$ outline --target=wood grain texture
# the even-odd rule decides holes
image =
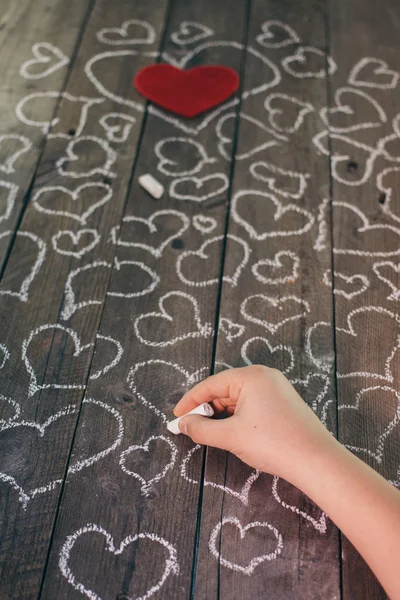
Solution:
[[[96,338],[104,300],[114,262],[115,248],[108,240],[112,227],[120,223],[144,114],[145,102],[131,87],[131,76],[125,77],[128,68],[132,71],[154,61],[164,23],[166,3],[147,2],[137,7],[136,17],[152,21],[155,35],[148,49],[154,56],[132,54],[122,55],[123,60],[103,72],[103,85],[108,85],[107,77],[109,72],[113,91],[137,103],[126,146],[112,148],[100,119],[108,113],[120,112],[120,102],[100,96],[85,73],[85,65],[95,55],[108,51],[110,47],[97,39],[96,34],[113,20],[117,24],[131,16],[131,3],[122,1],[112,6],[107,2],[98,2],[92,14],[64,96],[43,154],[29,204],[22,220],[1,284],[1,339],[11,355],[2,372],[3,395],[21,405],[21,420],[29,424],[9,427],[2,431],[1,461],[4,466],[1,501],[2,507],[1,590],[3,597],[27,598],[38,595],[64,476],[69,466],[69,457],[83,395],[93,357],[94,343],[97,339],[107,347],[105,361],[114,359],[117,347],[112,340]],[[40,251],[35,236],[46,247],[46,255],[23,298],[14,294],[23,289]],[[80,152],[80,160],[57,165],[57,161],[69,158],[68,145],[75,144]],[[75,199],[56,186],[62,186],[71,192],[89,181],[102,185],[96,188],[84,188]],[[95,98],[97,102],[90,106],[86,124],[82,118],[85,103],[73,100],[78,97]],[[2,401],[2,409],[8,419],[13,410],[8,401]],[[97,245],[80,256],[76,254],[95,239]],[[73,235],[78,235],[84,229],[91,229],[93,238],[87,233],[74,241]],[[123,287],[126,276],[123,271],[115,289]],[[110,173],[106,172],[107,152],[111,158]],[[107,366],[106,362],[97,366],[97,372]],[[44,425],[40,431],[32,423]]]
[[[397,423],[400,354],[393,349],[399,342],[400,327],[399,308],[395,293],[399,286],[399,274],[395,270],[400,250],[400,206],[397,192],[399,147],[395,123],[399,103],[397,43],[400,18],[397,5],[389,0],[378,6],[356,1],[349,5],[341,0],[330,3],[330,33],[332,52],[338,64],[338,71],[332,76],[330,105],[335,106],[334,91],[341,87],[351,85],[354,90],[368,95],[371,101],[354,93],[341,98],[351,106],[352,111],[339,126],[346,127],[363,124],[365,128],[343,133],[348,142],[331,135],[331,148],[334,160],[336,155],[347,155],[346,159],[333,166],[333,193],[334,272],[339,419],[339,439],[387,479],[399,487],[400,443],[400,429]],[[348,541],[343,538],[343,598],[350,600],[387,598],[385,593],[370,570]],[[368,148],[378,148],[381,139],[392,136],[380,143],[389,156],[377,156],[375,160],[370,159],[372,152],[353,145],[361,142]],[[383,61],[392,73],[373,72],[381,64],[373,60]],[[360,231],[362,214],[368,227],[365,231]],[[380,117],[373,100],[383,112]],[[351,325],[355,335],[346,333]],[[339,123],[332,120],[331,129]],[[378,225],[381,229],[367,229]],[[351,42],[348,34],[352,30]]]
[[[236,286],[223,282],[215,369],[260,363],[283,370],[306,400],[326,422],[331,432],[336,430],[336,406],[333,368],[324,358],[333,356],[332,290],[323,283],[323,274],[331,265],[331,238],[316,246],[319,235],[317,220],[321,204],[327,199],[329,233],[329,159],[312,151],[311,140],[322,128],[316,113],[328,102],[326,80],[322,77],[298,78],[282,68],[286,58],[293,55],[299,45],[326,48],[324,2],[297,3],[261,2],[254,1],[250,13],[248,49],[237,153],[235,165],[228,234],[241,237],[251,247],[251,257]],[[340,598],[339,543],[337,530],[308,499],[285,482],[253,471],[234,457],[213,449],[208,449],[205,476],[195,594],[196,598],[263,598],[268,589],[268,596],[278,599]],[[281,79],[261,94],[247,92],[255,87],[261,68],[249,52],[254,46],[277,67]],[[327,323],[326,331],[315,339],[321,363],[318,368],[306,350],[307,332],[319,320]],[[237,267],[238,259],[228,238],[224,268],[225,276]],[[279,106],[269,94],[282,94],[311,105],[300,120],[300,107],[281,97]],[[296,67],[298,71],[321,69],[320,59]],[[271,31],[276,37],[262,36],[261,23],[271,20]],[[302,190],[293,173],[305,175],[306,188]],[[308,219],[316,219],[309,231],[301,232]],[[283,544],[281,554],[275,555],[279,534]],[[272,23],[276,20],[290,26],[292,32]],[[247,117],[255,117],[262,122],[256,128]],[[269,139],[277,143],[266,148]],[[268,47],[276,41],[280,48]],[[264,130],[262,124],[268,124],[270,132]],[[325,75],[325,60],[323,56],[322,70]],[[286,139],[277,138],[276,134],[285,135]]]
[[[190,466],[193,482],[188,482],[182,477],[180,464],[193,445],[181,436],[177,439],[166,431],[166,420],[172,418],[172,408],[184,391],[197,379],[210,373],[213,348],[213,331],[218,301],[218,280],[221,264],[231,162],[217,154],[216,118],[207,126],[202,126],[204,117],[171,123],[170,116],[155,110],[148,115],[123,221],[114,234],[117,261],[139,261],[158,275],[160,281],[154,290],[143,296],[135,295],[147,281],[146,276],[126,277],[122,288],[118,288],[119,270],[113,270],[100,326],[100,334],[118,339],[124,350],[120,362],[111,370],[89,384],[86,396],[104,402],[122,416],[124,427],[123,439],[112,454],[67,479],[56,528],[42,597],[79,598],[81,594],[72,587],[78,582],[102,597],[142,597],[161,579],[168,553],[157,550],[159,543],[134,540],[115,561],[105,550],[104,535],[90,531],[79,535],[68,562],[74,581],[61,571],[59,561],[64,555],[68,537],[88,523],[94,524],[114,537],[116,547],[129,536],[152,533],[167,541],[176,550],[179,572],[169,574],[158,595],[163,598],[190,597],[202,460],[199,452]],[[246,2],[189,4],[180,0],[172,3],[167,25],[163,60],[182,60],[193,47],[200,49],[186,65],[221,63],[240,70],[245,17]],[[115,419],[103,411],[103,419],[84,405],[79,419],[71,461],[94,454],[99,442],[106,447],[115,439]],[[218,45],[202,48],[199,42],[176,43],[199,32],[193,27],[186,33],[180,27],[185,22],[197,22],[212,30]],[[160,200],[153,199],[138,185],[138,176],[151,172],[164,186],[166,191]],[[108,362],[107,349],[97,344],[94,361]],[[235,114],[228,124],[226,135],[233,137],[237,119]],[[190,177],[208,178],[196,185],[196,180],[177,181]],[[111,295],[119,291],[134,295],[126,297]],[[214,225],[212,232],[204,234],[204,226]],[[201,246],[209,242],[204,255],[198,253]],[[230,20],[225,22],[229,3]]]
[[[0,102],[0,205],[0,268],[3,268],[8,250],[13,241],[13,235],[5,235],[8,230],[12,232],[16,228],[44,146],[45,134],[43,127],[36,127],[22,122],[17,109],[22,104],[27,110],[24,114],[28,119],[33,116],[31,111],[32,101],[27,98],[36,94],[51,93],[44,102],[42,95],[37,98],[38,115],[42,121],[51,121],[59,100],[59,95],[65,87],[76,47],[79,42],[79,36],[92,3],[90,0],[75,0],[68,5],[61,1],[51,2],[46,0],[24,1],[16,3],[6,0],[0,6],[1,31],[0,36],[2,75]],[[61,55],[53,54],[57,50]]]

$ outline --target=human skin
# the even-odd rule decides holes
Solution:
[[[217,447],[231,452],[252,467],[285,479],[309,496],[343,532],[369,565],[391,599],[400,600],[400,578],[398,572],[400,561],[400,492],[377,473],[339,443],[327,430],[281,372],[262,366],[256,365],[239,369],[233,369],[214,375],[199,383],[184,395],[175,408],[174,413],[178,418],[205,401],[211,403],[218,417],[224,413],[228,419],[210,419],[200,416],[186,416],[179,421],[180,430],[197,443]]]

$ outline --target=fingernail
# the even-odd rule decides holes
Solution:
[[[182,419],[181,419],[178,424],[180,430],[183,434],[187,435],[187,427],[186,422]]]

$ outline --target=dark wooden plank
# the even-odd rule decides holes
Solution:
[[[57,0],[51,3],[46,0],[24,0],[16,3],[4,1],[0,7],[1,30],[0,35],[2,86],[0,101],[0,267],[2,270],[13,236],[6,233],[15,230],[42,151],[46,133],[43,127],[35,127],[27,122],[26,117],[33,119],[31,95],[40,94],[36,102],[38,115],[42,121],[51,121],[61,92],[65,86],[79,36],[92,3],[91,0],[75,0],[70,4]]]
[[[131,87],[132,74],[144,65],[154,62],[160,44],[167,4],[153,1],[137,3],[135,13],[136,20],[152,22],[152,31],[140,23],[133,24],[132,36],[146,36],[146,49],[133,50],[131,42],[123,50],[104,41],[107,34],[125,40],[121,33],[100,32],[112,24],[119,25],[132,17],[132,3],[122,0],[114,4],[100,0],[95,6],[53,127],[47,142],[32,192],[32,197],[22,220],[0,288],[0,339],[9,356],[1,372],[4,399],[1,403],[2,419],[15,419],[1,425],[1,596],[7,598],[30,598],[38,595],[64,477],[69,464],[69,456],[96,339],[107,348],[103,364],[97,363],[96,370],[103,369],[115,358],[119,347],[117,341],[97,336],[103,302],[106,295],[116,249],[109,241],[110,230],[119,224],[124,213],[126,196],[145,112],[145,101]],[[134,125],[127,129],[105,131],[105,115],[121,112],[128,115],[119,125]],[[104,90],[101,95],[93,82],[95,77],[130,104],[126,107]],[[124,264],[120,270],[120,282],[114,283],[114,290],[122,289],[127,276]],[[79,161],[68,163],[74,148],[80,156]],[[129,267],[134,276],[144,272],[134,265]],[[84,186],[79,196],[70,196],[79,186]],[[120,143],[116,138],[125,133],[127,141]],[[77,97],[90,99],[90,107]],[[119,124],[108,121],[108,127]],[[89,108],[85,123],[85,108]]]
[[[118,339],[124,351],[118,365],[89,384],[86,396],[104,403],[123,418],[124,434],[119,439],[116,417],[103,409],[100,414],[84,404],[77,430],[71,464],[97,452],[115,442],[115,451],[90,466],[68,476],[57,522],[42,598],[80,598],[79,584],[101,597],[144,597],[154,585],[160,587],[158,598],[177,598],[190,596],[199,494],[199,489],[181,477],[179,464],[192,446],[184,437],[175,438],[166,431],[166,420],[172,417],[172,406],[197,376],[209,375],[213,349],[213,330],[218,300],[218,287],[227,205],[231,148],[227,148],[228,160],[218,155],[215,117],[207,126],[203,116],[191,121],[174,119],[153,108],[147,119],[124,220],[110,238],[116,242],[117,261],[139,261],[158,276],[159,281],[155,289],[143,295],[138,293],[151,282],[145,277],[127,278],[122,289],[127,297],[117,297],[119,270],[114,268],[100,326],[100,334]],[[172,4],[167,26],[164,60],[180,60],[194,48],[193,57],[184,66],[219,62],[240,70],[247,2],[189,3],[179,0]],[[138,186],[138,177],[146,172],[155,175],[167,189],[162,199],[154,200]],[[125,549],[116,559],[107,551],[106,531],[116,550],[123,541]],[[109,361],[109,353],[98,344],[94,360],[103,364]],[[197,455],[192,464],[193,477],[201,478],[201,455]],[[236,117],[234,112],[224,132],[227,136],[234,137]],[[193,255],[203,244],[208,243],[205,257]],[[204,182],[196,189],[196,180],[180,181],[187,177],[200,177]],[[166,559],[176,557],[179,575],[174,561],[166,571]],[[192,197],[210,196],[196,202]],[[170,543],[169,551],[159,543]],[[207,38],[191,40],[207,33]]]
[[[317,216],[326,209],[328,220],[326,227],[329,234],[329,165],[327,157],[313,152],[312,139],[324,127],[317,114],[327,101],[326,65],[325,10],[325,2],[263,2],[255,0],[251,9],[244,89],[248,91],[256,87],[260,63],[250,55],[253,47],[275,65],[280,77],[271,88],[261,94],[248,94],[243,97],[228,234],[240,237],[249,245],[251,256],[236,285],[226,280],[223,284],[215,369],[258,363],[282,369],[332,432],[336,430],[336,409],[334,376],[331,364],[324,359],[333,353],[332,291],[323,282],[323,275],[331,266],[331,239],[322,240]],[[337,529],[311,501],[286,482],[252,470],[233,456],[208,448],[207,455],[195,593],[195,598],[265,598],[283,599],[340,598],[339,541]],[[307,349],[308,334],[319,321],[327,323],[327,329],[312,342],[318,342],[314,359]],[[240,260],[228,238],[224,271],[225,277],[238,267]],[[257,119],[287,139],[280,139],[264,130],[261,124],[251,127],[249,117]],[[301,45],[308,47],[305,62],[296,61],[294,55]],[[304,76],[308,72],[316,72],[318,76]]]
[[[397,270],[400,251],[400,202],[395,190],[399,180],[399,146],[395,122],[399,104],[398,39],[400,16],[397,2],[386,0],[378,5],[355,1],[350,4],[340,1],[330,2],[330,33],[332,49],[339,68],[332,78],[330,105],[335,108],[337,102],[350,105],[352,111],[342,119],[340,113],[330,113],[333,189],[334,271],[339,417],[339,440],[388,479],[399,487],[400,443],[400,428],[397,422],[400,354],[394,350],[400,339],[400,323],[398,299],[399,277]],[[347,600],[386,598],[385,593],[367,566],[348,541],[343,538],[343,597]],[[380,148],[381,156],[374,157],[373,148]],[[352,92],[342,92],[342,87],[351,88]],[[338,126],[341,130],[341,138],[336,136]]]

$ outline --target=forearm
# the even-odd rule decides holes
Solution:
[[[342,531],[368,563],[392,600],[400,600],[400,492],[364,463],[333,439],[327,443],[320,445],[308,454],[306,466],[294,477],[292,483],[298,487],[314,501],[332,520]]]

